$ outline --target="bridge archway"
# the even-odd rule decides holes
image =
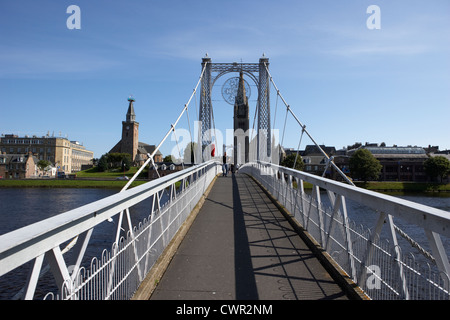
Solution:
[[[212,128],[212,101],[211,97],[212,89],[216,81],[223,76],[229,73],[242,71],[246,75],[255,83],[258,89],[257,102],[257,147],[257,160],[270,159],[272,150],[271,141],[270,116],[270,81],[268,71],[269,59],[263,55],[260,59],[258,63],[213,63],[210,57],[207,56],[202,59],[202,71],[204,68],[204,73],[201,82],[201,95],[199,109],[199,121],[201,121],[201,141],[202,147],[209,145],[212,140],[209,133]]]

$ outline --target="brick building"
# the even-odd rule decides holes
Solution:
[[[48,135],[40,137],[34,136],[28,136],[20,137],[17,135],[11,134],[7,134],[0,138],[0,154],[5,155],[27,155],[32,154],[38,160],[47,160],[60,171],[68,173],[76,172],[81,170],[81,166],[87,164],[92,164],[94,153],[88,150],[78,142],[69,140],[66,138],[60,137],[56,137]]]
[[[41,173],[37,165],[39,160],[34,156],[30,154],[0,154],[0,179],[24,179],[28,178],[37,177]]]

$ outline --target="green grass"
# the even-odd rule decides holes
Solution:
[[[0,180],[0,187],[21,188],[43,187],[44,188],[122,188],[129,181],[123,180],[115,180],[119,177],[123,177],[124,175],[130,178],[134,176],[134,174],[140,169],[137,167],[131,167],[130,170],[124,172],[120,170],[111,170],[107,172],[98,172],[97,167],[96,167],[82,171],[76,173],[76,179],[34,179],[12,180],[6,179]],[[147,178],[147,171],[145,168],[141,173],[138,178]],[[144,183],[148,181],[135,181],[130,185],[133,187]]]
[[[366,182],[368,183],[360,182],[354,182],[358,186],[369,190],[378,191],[389,191],[416,192],[450,192],[450,184],[429,183],[411,182]]]
[[[450,184],[430,183],[406,182],[360,182],[356,181],[355,185],[369,190],[381,192],[392,192],[415,193],[420,193],[439,192],[443,194],[450,193]],[[304,182],[304,189],[312,189],[312,185],[308,182]],[[297,186],[296,182],[294,182],[294,188],[298,187]]]
[[[139,167],[131,167],[130,170],[124,172],[120,170],[111,170],[107,172],[98,172],[97,168],[95,167],[87,170],[76,172],[76,179],[23,179],[19,180],[9,179],[0,179],[0,188],[121,188],[127,184],[128,180],[117,180],[117,178],[125,176],[132,178],[139,169]],[[139,175],[136,180],[132,183],[130,187],[134,187],[148,182],[148,168],[145,168]],[[180,180],[174,184],[178,188],[181,184]]]
[[[104,179],[111,178],[115,178],[120,177],[125,175],[126,176],[130,178],[137,172],[139,168],[137,167],[131,167],[130,170],[124,172],[120,170],[112,170],[105,172],[98,172],[97,167],[93,167],[93,168],[82,171],[80,171],[76,173],[77,177],[84,178],[100,178]],[[146,175],[147,170],[143,170],[143,171],[140,175],[141,177],[144,173]]]

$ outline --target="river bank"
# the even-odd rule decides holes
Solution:
[[[12,180],[4,179],[0,180],[0,188],[122,188],[127,182],[126,180],[104,179],[92,179],[34,179]],[[450,184],[427,183],[407,182],[355,182],[356,185],[365,189],[380,192],[384,192],[421,193],[438,193],[442,195],[450,196]],[[148,182],[148,180],[137,180],[132,183],[131,187],[133,187]],[[305,183],[304,186],[305,189],[311,189],[312,185]]]
[[[124,187],[128,181],[124,180],[116,180],[86,179],[34,179],[10,180],[2,179],[0,182],[0,188],[109,188],[115,188],[119,189]],[[148,182],[144,180],[139,180],[133,182],[130,187],[132,187]]]
[[[353,182],[358,186],[370,190],[380,192],[392,192],[415,193],[436,193],[445,194],[450,196],[450,184],[431,183],[411,182],[397,182],[394,181],[390,182]]]

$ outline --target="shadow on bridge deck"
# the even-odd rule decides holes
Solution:
[[[244,299],[278,300],[323,299],[348,299],[347,295],[333,279],[277,208],[255,182],[245,174],[237,174],[230,177],[218,177],[208,196],[151,297],[152,300],[177,300]]]

